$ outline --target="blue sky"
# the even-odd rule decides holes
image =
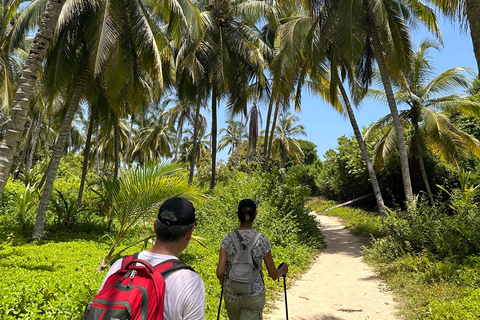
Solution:
[[[318,156],[323,160],[323,156],[325,152],[336,147],[337,143],[337,138],[343,135],[349,135],[354,134],[348,118],[343,118],[334,109],[317,97],[305,91],[302,97],[302,112],[295,114],[300,118],[299,123],[304,125],[308,136],[302,138],[316,143]],[[449,22],[441,19],[440,25],[444,46],[440,52],[433,50],[430,52],[434,68],[437,74],[453,67],[467,67],[472,68],[474,72],[477,72],[477,67],[471,40],[469,33],[461,32],[458,24],[453,25]],[[355,113],[357,121],[360,127],[367,126],[381,117],[389,113],[388,105],[366,99]],[[427,37],[434,38],[424,31],[418,31],[415,35],[414,42],[418,43]],[[225,127],[224,109],[220,109],[219,114],[219,128]],[[228,157],[228,148],[219,152],[217,158],[227,161]],[[266,106],[262,106],[262,114],[263,122],[262,129],[265,128],[265,123],[267,111]],[[206,115],[209,119],[212,115]],[[398,109],[403,109],[400,105]]]

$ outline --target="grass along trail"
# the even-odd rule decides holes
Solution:
[[[329,216],[317,215],[328,247],[318,256],[310,269],[298,280],[293,283],[288,283],[292,280],[287,277],[287,294],[289,320],[348,320],[352,319],[385,320],[400,319],[395,316],[395,302],[392,294],[370,266],[363,262],[360,252],[361,238],[354,235],[344,226],[339,218]],[[275,302],[275,310],[270,314],[265,315],[266,320],[286,320],[285,304],[284,297]]]

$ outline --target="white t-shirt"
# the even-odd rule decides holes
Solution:
[[[182,269],[169,273],[164,276],[165,284],[164,320],[205,320],[205,291],[203,281],[199,275],[191,270]],[[138,258],[148,262],[152,265],[156,265],[164,261],[171,259],[178,259],[175,256],[153,253],[146,251],[141,251]],[[109,276],[121,268],[122,259],[118,259],[111,267],[104,279],[100,287],[101,290]]]

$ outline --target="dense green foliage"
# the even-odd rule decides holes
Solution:
[[[432,319],[459,319],[466,320],[480,318],[480,304],[479,300],[480,286],[480,239],[478,232],[480,225],[480,215],[477,207],[471,203],[466,203],[458,196],[449,201],[462,210],[453,212],[449,205],[433,209],[422,199],[415,210],[391,212],[388,218],[382,220],[376,216],[358,209],[343,207],[326,211],[325,213],[338,216],[345,220],[346,225],[354,232],[372,239],[371,243],[363,249],[368,262],[373,264],[400,300],[399,308],[402,315],[407,319],[417,320]],[[312,209],[320,211],[334,206],[333,203],[316,201],[309,204]]]
[[[343,136],[338,138],[338,144],[336,148],[328,151],[317,175],[316,185],[319,189],[319,194],[328,199],[340,202],[348,201],[373,192],[366,168],[356,141],[354,137]],[[393,152],[387,158],[383,168],[377,175],[385,204],[390,207],[402,206],[404,201],[404,195],[400,169],[400,165],[397,152]],[[431,188],[439,203],[445,200],[445,194],[435,185],[440,185],[450,188],[457,186],[457,171],[455,167],[444,162],[433,155],[424,155],[424,161]],[[425,188],[415,159],[410,157],[409,161],[412,177],[417,177],[411,181],[414,193],[422,193]],[[354,204],[357,206],[368,209],[375,209],[375,199],[371,197]],[[370,143],[367,145],[371,151],[374,145]]]
[[[4,196],[0,218],[7,223],[0,228],[0,269],[3,275],[1,282],[3,291],[0,307],[1,319],[79,319],[86,305],[96,292],[107,270],[93,272],[106,254],[119,226],[114,222],[111,231],[107,230],[106,218],[100,209],[92,210],[103,200],[88,192],[87,197],[93,197],[91,210],[77,211],[70,224],[58,226],[55,222],[56,213],[48,211],[48,241],[27,243],[33,223],[33,215],[26,216],[26,229],[15,223],[17,206],[13,198]],[[216,316],[220,288],[215,273],[220,243],[224,234],[238,226],[235,214],[237,204],[240,199],[249,197],[257,201],[259,214],[254,227],[269,237],[272,245],[272,252],[276,265],[283,261],[290,263],[290,270],[293,277],[308,268],[314,256],[324,244],[313,217],[309,216],[304,204],[309,193],[308,187],[297,184],[289,175],[271,174],[265,178],[259,174],[233,173],[224,171],[228,178],[218,184],[215,195],[197,206],[198,223],[194,235],[201,237],[206,247],[192,241],[180,258],[194,268],[204,280],[207,297],[206,319],[212,319]],[[269,302],[282,288],[281,284],[265,277]],[[126,247],[142,237],[141,229],[130,234],[121,247]],[[65,177],[65,193],[69,186],[74,189],[75,174]],[[21,182],[15,181],[6,185],[12,192],[24,188]],[[141,244],[128,249],[125,253],[141,250]]]

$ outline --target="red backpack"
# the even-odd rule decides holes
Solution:
[[[138,252],[133,255],[127,256],[123,258],[121,270],[120,269],[108,277],[103,288],[88,305],[82,320],[163,320],[164,301],[165,293],[165,282],[163,277],[166,273],[181,269],[187,269],[194,270],[177,259],[168,260],[154,266],[145,261],[138,258]]]

